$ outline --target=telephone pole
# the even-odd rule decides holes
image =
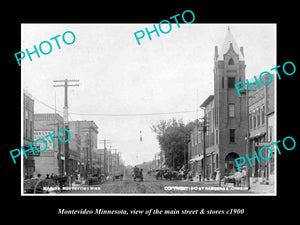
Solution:
[[[117,165],[116,167],[117,163],[117,150],[119,149],[112,149],[110,150],[115,152],[113,154],[112,152],[111,162],[111,166],[112,170],[113,180],[114,180],[116,175],[116,171]]]
[[[57,148],[57,152],[58,168],[58,174],[61,176],[63,176],[63,170],[61,160],[62,162],[61,158],[62,152],[61,146],[62,145],[58,144]],[[60,130],[60,127],[64,124],[60,122],[55,122],[57,123],[46,124],[48,125],[55,126],[55,131],[56,135],[53,136],[55,140],[55,143],[58,143],[58,136],[57,134],[59,130]],[[53,151],[56,152],[56,148],[53,144]],[[64,137],[65,139],[67,138],[65,137]],[[55,115],[56,117],[56,114]]]
[[[64,117],[63,115],[64,121],[64,127],[68,130],[69,130],[68,113],[68,87],[73,86],[79,86],[79,84],[69,84],[69,82],[79,82],[79,80],[70,80],[66,79],[64,80],[53,80],[53,82],[62,82],[65,84],[59,85],[52,85],[55,87],[64,87],[65,91],[64,102]],[[69,143],[67,142],[65,142],[65,164],[66,174],[68,178],[70,174],[69,167]],[[66,131],[65,134],[67,135]]]
[[[209,123],[208,124],[207,119],[205,113],[205,109],[203,108],[204,109],[204,113],[203,122],[200,126],[202,127],[202,130],[198,130],[203,132],[203,157],[202,161],[203,163],[202,167],[203,169],[202,168],[203,181],[205,181],[206,173],[206,138],[205,140],[206,136],[206,132],[208,131]]]
[[[83,131],[88,133],[85,133],[85,138],[86,143],[85,143],[87,147],[86,148],[86,165],[85,167],[86,169],[85,176],[87,180],[88,176],[89,173],[93,175],[93,170],[92,153],[92,140],[91,129],[93,128],[92,123],[90,126],[86,127],[81,127],[82,130],[85,130]],[[86,131],[87,130],[89,131]]]
[[[106,160],[107,160],[107,150],[106,145],[107,143],[111,143],[111,140],[104,139],[102,140],[97,140],[102,143],[103,141],[104,147],[104,166],[103,164],[104,168],[104,173],[106,177],[107,175],[107,171],[108,173],[107,169],[108,163]]]

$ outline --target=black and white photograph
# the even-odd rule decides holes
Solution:
[[[43,24],[21,24],[21,52],[16,55],[16,65],[21,63],[22,93],[22,155],[18,156],[19,151],[11,152],[12,163],[18,159],[21,164],[21,195],[48,196],[106,195],[191,196],[247,195],[276,196],[276,159],[278,153],[274,144],[276,140],[276,85],[278,81],[276,71],[276,23],[256,24],[247,23],[209,24],[189,23],[188,10],[185,19],[178,16],[178,23],[166,20],[158,25],[148,23],[132,24]],[[287,73],[291,73],[293,64],[285,64]],[[290,149],[292,141],[286,140],[287,145]]]
[[[205,223],[214,224],[217,219],[222,223],[271,223],[281,218],[293,221],[296,217],[298,208],[293,202],[297,202],[298,154],[296,143],[297,139],[297,83],[298,49],[296,5],[288,2],[274,3],[236,2],[197,2],[195,6],[185,6],[176,2],[166,4],[150,2],[114,2],[111,8],[107,2],[87,2],[32,3],[4,7],[3,36],[5,40],[2,44],[4,51],[2,82],[3,98],[2,148],[3,152],[2,168],[3,220],[14,222],[19,217],[23,223],[65,223],[69,224],[134,223]]]

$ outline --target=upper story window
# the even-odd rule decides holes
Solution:
[[[224,88],[224,77],[222,77],[222,88]]]
[[[265,122],[265,110],[264,105],[262,109],[262,113],[261,118],[262,116],[261,121],[263,125]]]
[[[234,143],[235,141],[235,129],[229,129],[229,141],[230,143]]]
[[[235,88],[235,77],[228,77],[228,88]]]
[[[260,110],[261,112],[260,108],[258,111],[257,118],[257,126],[260,126]]]
[[[229,113],[229,117],[235,117],[235,105],[234,104],[230,104],[228,105]]]
[[[230,58],[230,60],[228,62],[229,65],[234,65],[234,62],[232,58]]]

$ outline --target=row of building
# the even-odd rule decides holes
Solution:
[[[28,155],[27,159],[23,156],[23,175],[24,179],[35,177],[39,174],[44,178],[47,174],[52,175],[63,176],[67,174],[77,177],[87,178],[89,176],[112,176],[121,173],[124,163],[119,152],[106,147],[105,143],[102,149],[98,148],[98,127],[94,121],[69,121],[69,130],[71,134],[71,138],[68,142],[69,146],[69,157],[66,157],[65,144],[59,140],[57,135],[52,136],[56,145],[55,147],[49,137],[47,151],[41,152],[35,151],[36,155]],[[60,129],[64,128],[64,124],[63,117],[57,113],[34,113],[34,100],[28,92],[24,91],[23,98],[23,143],[24,149],[28,149],[30,142],[34,147],[34,141],[39,138],[45,138],[45,136],[54,132],[57,133]],[[66,159],[68,158],[68,171],[66,171]],[[44,147],[39,145],[40,149],[44,149]]]
[[[261,88],[257,88],[256,84],[251,86],[252,92],[248,91],[248,97],[246,91],[244,96],[239,97],[236,89],[235,84],[242,81],[245,82],[245,69],[246,67],[243,47],[239,48],[234,39],[229,28],[223,44],[219,52],[217,46],[215,47],[214,66],[214,94],[207,97],[200,107],[204,110],[204,121],[198,123],[191,134],[188,146],[188,156],[189,168],[194,174],[203,175],[204,167],[203,159],[204,157],[204,142],[205,144],[205,179],[214,179],[216,173],[216,169],[220,170],[222,176],[226,176],[234,174],[238,170],[234,158],[243,157],[248,153],[247,148],[247,135],[249,131],[249,157],[254,157],[254,149],[257,153],[262,146],[268,146],[275,141],[275,136],[274,81],[267,86],[261,85]],[[267,161],[262,160],[259,164],[257,160],[252,160],[253,165],[250,169],[249,173],[251,177],[259,178],[265,182],[274,183],[274,156],[271,159]],[[268,76],[264,76],[265,83],[267,83]],[[203,127],[207,128],[205,133]],[[272,145],[273,152],[274,154],[274,149]]]

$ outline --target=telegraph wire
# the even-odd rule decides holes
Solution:
[[[140,116],[147,116],[164,115],[177,114],[194,113],[198,111],[196,110],[185,110],[187,111],[183,111],[165,112],[146,113],[141,113],[123,114],[110,114],[92,113],[83,113],[69,112],[68,114],[74,115],[89,116],[95,116],[114,117],[121,117]],[[33,96],[31,97],[36,100],[36,101],[49,108],[58,112],[62,113],[64,112],[56,109],[55,108],[55,107],[50,106]]]

